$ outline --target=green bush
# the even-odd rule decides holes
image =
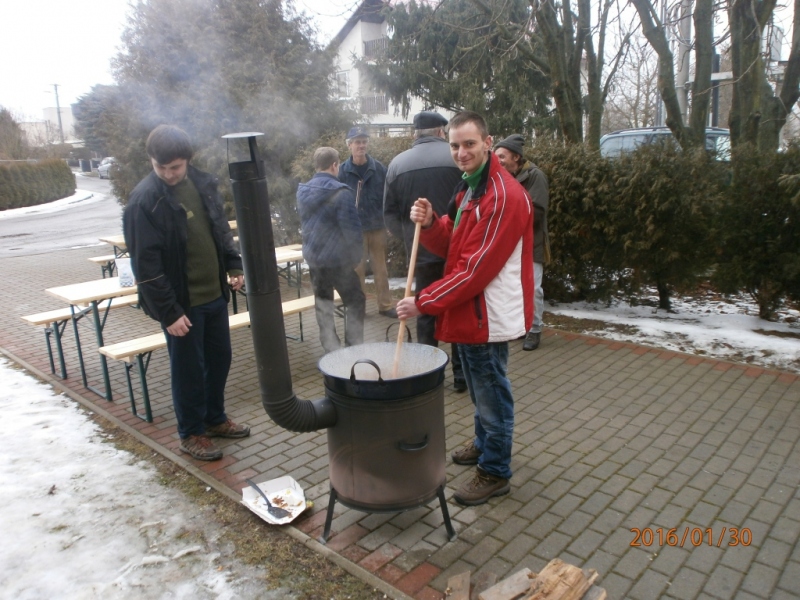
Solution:
[[[551,260],[545,269],[543,286],[546,290],[549,298],[565,301],[576,300],[607,300],[618,288],[620,274],[624,271],[623,252],[617,215],[619,200],[612,185],[613,177],[612,164],[601,157],[599,153],[581,145],[566,145],[558,141],[538,142],[526,152],[526,157],[537,165],[547,176],[549,187],[548,225],[551,255]]]
[[[794,179],[800,171],[800,148],[793,146],[786,153],[763,154],[750,147],[743,147],[735,150],[732,157],[733,181],[716,215],[718,256],[713,282],[723,294],[745,290],[758,302],[760,318],[771,320],[786,297],[796,300],[800,299],[800,205],[797,201]]]
[[[683,152],[673,144],[665,143],[644,146],[634,153],[626,153],[613,162],[613,185],[617,209],[615,213],[615,243],[622,242],[624,267],[631,272],[629,293],[637,294],[643,285],[655,285],[659,296],[659,309],[671,310],[670,297],[673,290],[693,289],[701,278],[705,278],[713,261],[714,248],[711,234],[714,213],[721,203],[727,165],[714,160],[705,151]]]
[[[63,160],[46,160],[35,163],[21,163],[0,164],[0,210],[36,205],[52,201],[73,195],[76,188],[75,178],[68,165]]]

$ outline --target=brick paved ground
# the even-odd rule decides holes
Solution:
[[[400,514],[367,514],[337,506],[329,548],[395,587],[397,597],[442,598],[448,577],[466,570],[495,573],[500,579],[524,567],[537,571],[554,557],[598,571],[610,598],[740,599],[800,597],[800,406],[800,381],[796,375],[548,330],[539,351],[526,353],[513,343],[510,364],[517,413],[511,494],[479,507],[463,509],[451,500],[452,491],[470,475],[469,468],[448,464],[448,504],[459,539],[448,543],[437,503]],[[238,493],[245,477],[270,478],[288,474],[297,479],[317,506],[294,525],[313,538],[320,534],[328,498],[328,464],[325,432],[294,434],[275,426],[262,409],[249,329],[233,332],[234,366],[227,387],[230,417],[253,426],[250,439],[223,441],[226,458],[214,463],[186,462],[178,452],[165,352],[155,352],[148,373],[156,422],[148,424],[130,414],[122,364],[110,364],[114,402],[108,403],[81,387],[72,333],[65,335],[69,389],[152,440],[182,464],[191,465]],[[107,252],[100,247],[0,260],[1,349],[40,370],[49,373],[42,332],[22,322],[18,316],[62,307],[57,300],[43,294],[43,288],[99,278],[100,270],[85,259]],[[305,342],[288,341],[295,392],[302,398],[321,397],[324,385],[315,365],[322,353],[312,311],[304,314]],[[448,453],[471,437],[472,410],[467,395],[454,393],[448,373],[445,402]],[[113,310],[105,332],[106,344],[159,331],[157,325],[135,309]],[[93,351],[93,333],[85,322],[81,327],[91,382],[100,385],[99,361]],[[388,320],[376,315],[374,300],[369,300],[365,340],[382,341]],[[298,316],[287,317],[287,334],[299,335]],[[633,527],[642,530],[641,545],[635,547]],[[738,528],[741,544],[735,546],[730,528]],[[287,289],[285,300],[297,293]]]

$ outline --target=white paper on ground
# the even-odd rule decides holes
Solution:
[[[273,505],[288,511],[290,515],[281,519],[277,519],[270,514],[262,497],[251,486],[247,485],[242,489],[242,504],[269,523],[274,524],[285,524],[291,522],[306,509],[306,502],[303,489],[299,485],[291,476],[284,476],[279,478],[259,483],[257,482],[258,487],[264,491]]]

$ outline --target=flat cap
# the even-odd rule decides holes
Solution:
[[[369,133],[368,133],[366,128],[358,125],[351,128],[348,132],[346,138],[349,140],[358,137],[369,137]]]
[[[433,111],[422,111],[414,116],[413,121],[413,125],[415,129],[431,129],[439,127],[444,127],[448,122],[446,118],[445,118],[437,112]]]

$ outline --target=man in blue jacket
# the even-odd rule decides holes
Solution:
[[[315,151],[313,159],[316,173],[308,182],[298,185],[297,202],[301,222],[304,258],[308,265],[315,297],[315,313],[320,332],[321,343],[326,353],[340,348],[341,342],[335,328],[334,313],[334,289],[339,292],[347,311],[345,331],[345,346],[362,344],[365,309],[365,298],[358,275],[355,270],[361,260],[363,243],[361,227],[353,193],[350,187],[337,179],[340,165],[338,151],[329,147],[320,147]]]
[[[349,130],[346,141],[352,156],[340,166],[339,180],[347,184],[355,192],[355,201],[363,235],[363,251],[361,261],[356,270],[363,286],[367,259],[369,259],[375,282],[379,314],[396,319],[396,312],[393,306],[388,284],[388,274],[386,264],[386,254],[387,240],[383,215],[383,198],[386,174],[386,168],[378,161],[368,155],[369,134],[364,127],[356,126]]]
[[[227,305],[231,291],[240,289],[243,283],[241,258],[234,245],[215,177],[188,164],[194,154],[188,135],[176,126],[160,125],[149,134],[145,147],[154,170],[133,189],[123,215],[124,236],[138,284],[139,303],[145,313],[160,323],[165,334],[170,361],[172,393],[181,450],[200,460],[219,460],[223,452],[211,441],[210,437],[239,438],[250,436],[250,428],[229,420],[224,409],[224,392],[232,356]]]

